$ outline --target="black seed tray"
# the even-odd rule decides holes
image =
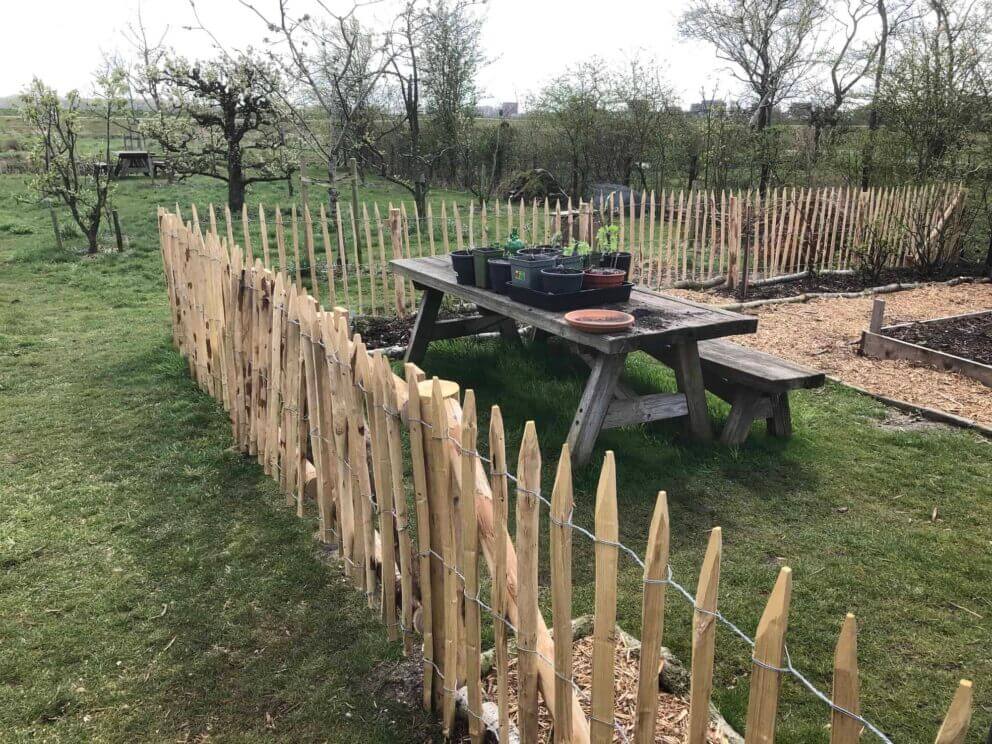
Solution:
[[[616,287],[579,290],[578,292],[567,294],[553,294],[511,284],[507,285],[507,294],[513,300],[530,306],[549,311],[561,312],[628,301],[634,284],[625,283]]]

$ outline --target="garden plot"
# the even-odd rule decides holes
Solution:
[[[975,314],[966,314],[926,321],[919,321],[881,328],[881,335],[909,347],[923,358],[919,360],[931,362],[936,366],[953,370],[982,381],[992,387],[992,312],[983,312]]]
[[[734,341],[801,363],[817,367],[843,382],[863,388],[873,393],[924,407],[934,408],[987,425],[992,424],[992,397],[983,383],[954,372],[933,369],[902,359],[872,359],[858,355],[860,335],[867,325],[872,312],[873,297],[857,298],[822,298],[803,303],[765,305],[748,311],[759,316],[758,332],[752,335],[736,337]],[[992,310],[992,288],[987,284],[962,284],[954,286],[936,284],[886,295],[887,313],[894,324]],[[674,292],[713,302],[712,294]]]

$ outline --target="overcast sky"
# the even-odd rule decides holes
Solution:
[[[684,105],[699,99],[701,86],[726,96],[731,81],[723,65],[706,45],[679,40],[675,22],[686,0],[639,0],[611,3],[580,0],[489,0],[485,7],[484,47],[492,61],[479,77],[486,102],[521,100],[521,104],[551,76],[568,66],[593,55],[618,60],[637,54],[652,55],[665,65],[667,76]],[[147,29],[160,33],[168,27],[167,41],[179,52],[192,58],[211,55],[210,41],[203,33],[185,28],[194,24],[188,0],[6,0],[4,10],[6,34],[0,48],[0,95],[19,93],[34,75],[62,92],[75,87],[85,94],[91,93],[92,72],[100,64],[102,52],[128,49],[121,32],[136,16],[140,4]],[[228,46],[259,45],[264,32],[259,21],[235,0],[197,0],[202,21]],[[311,0],[294,0],[290,7],[297,12],[312,8]],[[350,8],[350,0],[325,0],[329,8]],[[256,0],[259,8],[275,9],[277,0]],[[388,3],[373,11],[385,17],[391,13]]]

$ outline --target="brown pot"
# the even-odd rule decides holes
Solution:
[[[595,268],[584,271],[583,289],[596,289],[621,286],[625,279],[625,273],[623,270],[608,268]]]

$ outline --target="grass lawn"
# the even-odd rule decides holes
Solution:
[[[201,182],[154,189],[140,180],[122,187],[117,201],[132,250],[90,258],[54,252],[47,212],[19,198],[23,180],[0,178],[0,688],[0,729],[13,739],[142,741],[211,738],[219,740],[423,741],[435,732],[418,711],[382,705],[380,665],[400,658],[359,596],[315,555],[311,523],[295,519],[259,468],[230,453],[228,424],[222,409],[194,388],[171,344],[154,220],[154,204],[223,202],[219,185]],[[988,683],[992,672],[992,524],[990,443],[973,435],[941,427],[907,431],[887,425],[885,407],[832,385],[794,398],[795,438],[781,443],[757,434],[741,449],[686,445],[673,425],[607,432],[593,461],[608,447],[617,452],[621,540],[642,552],[656,490],[669,491],[674,575],[692,589],[710,527],[721,524],[725,538],[721,609],[751,633],[780,564],[796,570],[789,643],[794,662],[828,691],[833,645],[845,611],[859,616],[864,710],[899,742],[931,741],[959,677],[975,679],[978,707],[970,741],[978,742],[992,712]],[[513,462],[524,420],[536,419],[544,453],[546,490],[581,387],[584,368],[552,347],[519,353],[492,342],[456,341],[433,346],[423,367],[477,390],[480,412],[497,402],[502,405]],[[734,726],[744,728],[749,654],[728,632],[719,631],[716,703]],[[827,710],[789,681],[780,708],[780,742],[827,742]],[[592,611],[593,585],[591,545],[575,536],[575,614]],[[623,561],[618,616],[624,629],[639,634],[640,574]],[[664,641],[689,660],[689,610],[670,592]],[[590,526],[597,465],[576,471],[576,521]],[[671,388],[666,370],[635,356],[627,375],[634,388]],[[713,415],[726,416],[726,407],[713,401]],[[549,596],[545,555],[541,582]]]

